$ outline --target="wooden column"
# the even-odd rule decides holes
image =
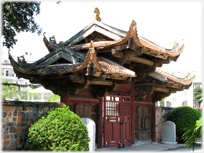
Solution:
[[[63,96],[61,94],[60,99],[60,103],[63,103]]]
[[[103,103],[103,98],[104,97],[100,98],[98,106],[99,106],[99,107],[98,111],[99,109],[98,114],[98,144],[97,148],[102,148],[102,143],[103,129],[102,113]]]
[[[132,82],[131,85],[131,144],[135,144],[135,107],[134,100],[135,102],[134,89],[134,82]]]
[[[69,97],[67,96],[61,96],[61,104],[62,102],[68,106],[69,106]]]
[[[156,114],[155,110],[156,112],[155,106],[155,102],[151,102],[153,103],[152,108],[151,121],[151,134],[152,142],[156,142],[155,133],[155,127],[156,129],[155,124],[156,126],[155,121],[156,121],[155,118],[155,112]]]

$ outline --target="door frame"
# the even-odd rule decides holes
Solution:
[[[118,95],[114,94],[108,94],[108,95],[104,97],[104,138],[104,147],[124,147],[127,145],[133,144],[132,143],[132,133],[131,129],[132,125],[132,96],[130,96],[127,94]],[[106,116],[106,104],[108,104],[107,102],[119,103],[119,114],[117,111],[117,107],[115,106],[115,110],[114,110],[117,115],[110,116]],[[129,115],[126,115],[126,116],[123,114],[125,110],[124,109],[125,103],[127,104],[129,101]],[[112,134],[112,138],[116,140],[111,141],[113,142],[112,143],[108,142],[111,144],[106,145],[107,138],[105,137],[109,135],[110,134]],[[118,134],[113,132],[114,130],[112,129],[109,131],[106,129],[108,124],[109,124],[111,128],[117,128],[117,130]],[[110,96],[110,100],[107,100],[106,97],[107,97]],[[119,101],[116,100],[115,97],[119,97]],[[112,122],[106,121],[106,119],[112,120]],[[112,108],[110,106],[109,104],[109,108]],[[125,121],[123,120],[126,119]],[[127,128],[129,129],[124,129]],[[116,105],[118,104],[114,104]],[[124,123],[124,127],[123,125]],[[110,132],[111,130],[111,133]],[[125,137],[127,138],[124,138]]]

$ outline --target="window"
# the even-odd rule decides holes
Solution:
[[[8,70],[6,70],[5,76],[8,76],[9,74]]]
[[[187,106],[187,101],[183,101],[185,102],[182,102],[182,106]]]

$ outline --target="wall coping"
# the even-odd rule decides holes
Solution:
[[[159,106],[154,107],[157,109],[157,108],[168,109],[174,109],[179,107],[169,107]],[[195,109],[202,112],[202,108],[194,108]],[[190,107],[192,108],[194,107]],[[182,106],[181,105],[181,107],[182,107]]]
[[[57,107],[61,105],[61,103],[53,102],[36,102],[22,101],[24,102],[20,101],[2,101],[2,106],[16,106],[31,107]]]
[[[174,109],[178,107],[168,107],[160,106],[156,106],[156,108],[169,109]]]

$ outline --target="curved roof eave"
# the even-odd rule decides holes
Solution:
[[[9,58],[13,67],[13,68],[22,73],[30,75],[39,75],[44,76],[42,75],[56,74],[71,73],[75,72],[80,71],[87,67],[89,63],[94,63],[95,67],[100,71],[104,72],[106,74],[114,74],[126,77],[133,77],[137,76],[126,69],[127,68],[122,69],[121,67],[116,66],[112,64],[107,61],[99,61],[94,48],[89,48],[89,50],[85,59],[83,63],[79,64],[67,64],[49,65],[36,65],[26,64],[28,63],[23,64],[16,62],[9,53]]]
[[[195,78],[196,75],[193,75],[193,76],[189,78],[189,77],[180,78],[175,76],[171,74],[168,74],[168,73],[161,70],[158,70],[154,71],[166,77],[168,82],[168,80],[172,82],[172,83],[176,83],[181,84],[187,86],[191,84]]]

